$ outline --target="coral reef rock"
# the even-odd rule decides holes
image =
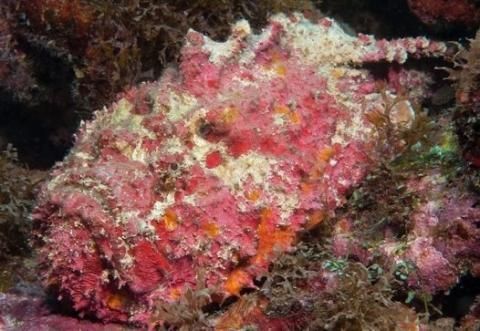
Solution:
[[[237,22],[227,42],[219,43],[191,30],[187,35],[179,70],[166,70],[159,81],[138,86],[123,93],[113,105],[95,114],[95,119],[81,125],[74,147],[64,161],[56,166],[40,193],[33,217],[37,230],[44,283],[80,313],[108,321],[128,321],[148,325],[163,322],[154,313],[159,302],[174,303],[202,280],[217,300],[240,293],[243,288],[254,287],[253,278],[266,272],[271,261],[281,252],[290,251],[301,232],[312,228],[345,202],[346,196],[380,160],[394,156],[404,145],[393,133],[408,129],[415,116],[414,107],[428,91],[429,74],[402,67],[409,57],[442,57],[447,51],[446,45],[419,37],[394,40],[377,40],[367,35],[352,36],[345,33],[335,21],[325,18],[314,24],[297,14],[274,16],[261,34],[253,34],[247,21]],[[387,69],[384,76],[374,76],[366,64],[380,61]]]
[[[31,88],[36,83],[30,72],[31,70],[25,60],[25,54],[17,48],[17,45],[12,35],[12,29],[7,19],[9,16],[4,5],[0,5],[0,13],[2,17],[0,19],[0,92],[7,91],[14,93],[16,98],[22,100],[28,98],[31,93]]]
[[[449,70],[450,74],[450,79],[454,81],[456,86],[457,108],[456,120],[457,130],[464,153],[465,159],[475,168],[480,168],[480,56],[480,30],[479,30],[467,49],[461,49],[456,56],[456,70]],[[480,180],[476,179],[475,187],[480,188]]]
[[[480,7],[478,6],[478,2],[471,0],[455,0],[451,1],[447,0],[408,0],[408,3],[411,10],[422,22],[428,25],[449,24],[456,24],[474,28],[479,26],[480,21]]]
[[[0,329],[7,331],[23,331],[36,330],[40,331],[63,330],[92,331],[133,331],[135,330],[121,325],[109,324],[102,324],[75,319],[75,318],[52,314],[48,309],[44,303],[44,298],[38,295],[14,294],[8,294],[0,293]]]

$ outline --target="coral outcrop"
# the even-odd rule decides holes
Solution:
[[[119,1],[71,0],[20,0],[15,11],[24,15],[29,24],[17,24],[18,34],[29,43],[36,44],[45,51],[68,61],[75,74],[74,88],[79,97],[75,99],[75,109],[90,114],[95,107],[111,100],[126,87],[134,85],[142,81],[155,79],[164,67],[177,58],[185,35],[189,28],[194,28],[215,38],[224,38],[228,35],[230,25],[239,17],[248,17],[258,25],[263,25],[271,12],[286,12],[307,10],[314,11],[314,4],[307,0],[294,1],[288,0],[270,0],[258,2],[229,0],[225,1],[199,0],[191,1],[138,1],[123,0]]]
[[[408,0],[408,3],[413,13],[424,23],[428,25],[451,24],[464,25],[465,27],[474,28],[478,27],[480,20],[480,8],[476,1],[468,0],[455,0],[451,1],[445,0]]]
[[[237,295],[245,288],[254,288],[254,278],[267,272],[270,264],[280,253],[292,250],[300,233],[318,225],[346,202],[346,197],[376,165],[397,155],[407,145],[402,133],[415,123],[415,107],[428,94],[429,74],[401,67],[409,58],[442,57],[447,53],[446,44],[418,37],[393,40],[377,40],[367,35],[349,36],[332,19],[324,18],[314,24],[297,14],[274,16],[262,34],[254,34],[246,21],[238,22],[227,42],[216,42],[194,31],[187,34],[179,69],[166,70],[158,82],[140,85],[127,91],[111,106],[95,113],[95,120],[82,124],[74,147],[66,159],[55,167],[48,182],[41,191],[33,217],[36,225],[44,284],[79,313],[108,321],[136,322],[145,325],[161,324],[164,320],[154,311],[160,303],[176,303],[193,288],[203,284],[215,300]],[[385,66],[385,73],[378,75],[367,69],[372,62]]]
[[[101,324],[88,321],[84,321],[73,318],[51,313],[45,302],[45,297],[32,294],[6,294],[0,293],[0,329],[8,331],[14,330],[17,331],[25,331],[36,330],[41,331],[62,330],[93,331],[133,331],[133,329],[121,325],[109,324]]]
[[[480,168],[480,62],[479,58],[480,54],[480,31],[478,31],[475,38],[471,40],[469,47],[465,49],[461,49],[456,56],[456,62],[457,66],[456,70],[449,70],[451,79],[455,82],[458,108],[456,116],[456,122],[460,139],[464,152],[465,159],[470,162],[473,167]],[[479,181],[477,178],[475,186],[480,187]]]
[[[16,42],[12,34],[12,28],[9,19],[11,15],[3,4],[0,8],[0,13],[2,17],[0,20],[0,90],[4,90],[14,94],[17,99],[22,100],[28,99],[31,92],[30,90],[35,84],[35,80],[31,74],[31,69],[25,59],[26,55],[22,51],[18,49]]]

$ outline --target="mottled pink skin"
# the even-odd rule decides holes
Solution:
[[[131,129],[130,117],[114,125],[112,117],[119,105],[113,105],[93,121],[82,126],[72,153],[52,172],[53,186],[46,184],[41,193],[34,218],[42,244],[39,253],[43,263],[42,274],[46,285],[55,289],[61,299],[71,302],[74,309],[105,321],[126,321],[155,324],[155,301],[174,302],[186,289],[196,285],[198,273],[204,273],[207,287],[214,288],[219,296],[236,295],[241,287],[252,286],[252,279],[265,272],[276,255],[293,247],[297,234],[305,229],[318,212],[329,214],[344,203],[346,194],[359,184],[378,159],[376,136],[354,131],[346,136],[344,145],[332,141],[340,121],[346,126],[353,125],[352,112],[327,91],[327,78],[318,74],[315,66],[305,64],[277,42],[283,27],[273,22],[269,38],[256,45],[252,62],[241,66],[237,61],[211,62],[204,48],[204,38],[195,32],[189,33],[179,72],[167,71],[158,83],[144,84],[121,95],[132,104],[131,115],[142,115],[141,126],[153,132],[154,137],[142,137],[138,130]],[[275,161],[276,170],[258,186],[251,175],[242,183],[241,194],[234,194],[221,177],[211,172],[228,158],[234,161],[253,153]],[[389,49],[394,49],[398,61],[403,62],[405,53],[436,56],[442,53],[427,42],[414,51],[410,46],[416,39],[380,42],[374,48],[365,48],[373,40],[360,38],[357,47],[368,49],[363,61],[383,60]],[[158,104],[169,104],[168,90],[196,96],[198,107],[204,111],[193,132],[188,121],[198,115],[196,110],[179,121],[170,120],[165,112],[152,111],[152,95]],[[372,93],[377,83],[371,74],[363,78],[339,77],[337,84],[339,91],[350,94],[351,102],[362,103],[367,93]],[[226,148],[220,159],[207,157],[185,165],[195,146],[194,138],[216,146]],[[157,202],[166,202],[168,194],[173,194],[173,200],[163,214],[150,222],[153,233],[146,234],[139,228]],[[283,205],[273,198],[274,194],[297,194],[298,200],[286,219],[281,219]],[[155,162],[139,162],[126,155],[125,150],[134,148],[139,140],[144,151],[156,155]],[[185,149],[170,153],[158,152],[175,136]],[[273,68],[280,63],[273,78],[259,78],[256,71],[260,68]],[[284,116],[284,125],[274,125],[274,116]],[[254,203],[257,192],[265,200],[260,206]],[[246,47],[240,39],[234,49]],[[387,88],[394,91],[394,81],[387,83]],[[360,125],[367,127],[372,125],[365,119]],[[186,201],[195,194],[195,203]],[[233,113],[225,115],[225,109],[231,109]]]

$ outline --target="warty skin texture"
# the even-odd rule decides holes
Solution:
[[[345,34],[333,20],[325,18],[314,24],[299,15],[288,17],[281,15],[272,18],[269,26],[259,35],[253,35],[247,22],[241,21],[234,26],[230,39],[223,43],[217,43],[194,31],[188,32],[179,70],[166,70],[159,81],[138,86],[123,93],[113,105],[96,113],[95,119],[81,126],[75,146],[67,158],[52,171],[51,178],[41,191],[33,218],[37,226],[44,283],[58,293],[58,298],[71,304],[76,311],[107,321],[128,321],[148,325],[156,324],[154,311],[156,302],[174,302],[198,282],[199,273],[205,278],[205,284],[219,298],[240,294],[241,288],[254,287],[253,278],[266,272],[272,259],[294,246],[299,233],[313,227],[344,203],[346,194],[359,183],[380,158],[387,157],[382,139],[366,114],[385,111],[386,103],[400,93],[408,97],[391,106],[388,119],[395,128],[407,127],[414,117],[412,104],[427,94],[429,78],[426,74],[393,66],[380,89],[379,82],[362,64],[376,62],[404,64],[408,57],[440,57],[447,51],[446,45],[421,38],[409,38],[387,41],[364,35],[355,37]],[[400,142],[387,151],[393,155],[403,146]]]

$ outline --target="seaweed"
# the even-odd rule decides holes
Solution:
[[[200,273],[197,277],[198,280],[196,288],[189,288],[181,295],[177,301],[170,303],[161,301],[157,303],[153,320],[151,325],[155,325],[161,330],[177,330],[181,331],[196,330],[205,330],[211,327],[209,318],[212,313],[208,311],[208,305],[212,303],[212,296],[214,290],[205,286],[204,276]]]
[[[367,267],[361,263],[333,257],[329,254],[328,244],[310,241],[300,244],[294,253],[284,255],[274,264],[263,285],[260,293],[268,300],[268,304],[264,311],[271,320],[281,318],[297,321],[293,329],[304,330],[393,330],[400,324],[415,326],[416,320],[416,315],[414,311],[394,299],[398,288],[393,269],[386,272],[375,263]],[[327,285],[326,277],[335,279],[335,285]],[[326,276],[325,272],[329,273],[333,276]]]
[[[472,93],[478,93],[480,86],[480,62],[479,58],[480,54],[480,29],[476,34],[474,39],[471,39],[469,47],[465,48],[460,45],[458,45],[459,50],[455,55],[453,59],[454,63],[454,69],[443,68],[449,73],[448,79],[453,81],[455,83],[457,91],[457,98],[460,103],[467,104],[472,102]]]
[[[0,153],[0,180],[2,184],[0,187],[0,259],[5,259],[10,256],[15,255],[26,255],[29,251],[28,240],[30,228],[29,214],[33,204],[33,189],[40,179],[42,175],[38,173],[31,172],[27,169],[20,167],[17,162],[17,157],[16,150],[9,144],[6,149]],[[40,175],[39,179],[34,177]]]
[[[410,215],[418,203],[418,198],[413,192],[409,191],[406,182],[407,177],[404,173],[396,171],[389,165],[385,164],[369,175],[368,175],[363,185],[353,192],[350,198],[347,209],[347,213],[350,218],[354,220],[354,231],[358,235],[366,242],[379,240],[383,239],[387,230],[395,237],[399,239],[405,236],[410,229]]]
[[[374,282],[369,281],[369,270],[360,263],[349,263],[343,274],[339,276],[338,284],[334,292],[324,292],[314,304],[312,313],[313,319],[308,326],[307,330],[395,330],[400,325],[409,325],[414,326],[416,322],[416,314],[403,304],[392,300],[394,292],[387,277],[383,276]]]
[[[8,2],[0,4],[0,91],[5,91],[14,95],[15,99],[22,101],[27,101],[30,97],[35,84],[35,81],[31,74],[32,70],[25,58],[25,54],[18,49],[18,44],[13,35],[11,24],[12,14],[8,9]]]
[[[42,44],[47,48],[59,48],[71,61],[71,67],[75,75],[82,104],[76,104],[76,110],[85,116],[105,103],[125,87],[156,78],[167,65],[178,60],[185,35],[191,28],[206,34],[215,39],[225,39],[230,32],[230,25],[240,18],[247,18],[256,28],[264,25],[269,15],[280,11],[287,12],[308,10],[313,11],[314,7],[311,1],[272,0],[256,2],[246,1],[218,0],[176,1],[162,0],[153,1],[137,0],[77,0],[71,1],[59,0],[20,1],[19,11],[26,14],[26,23],[17,22],[17,33],[29,44],[45,40]]]
[[[302,242],[297,245],[295,252],[290,254],[284,254],[272,265],[268,274],[264,276],[263,282],[260,293],[268,299],[267,315],[271,317],[283,317],[304,311],[310,311],[315,297],[305,291],[305,287],[310,280],[316,277],[324,259],[326,251],[322,250],[321,244],[312,242]]]
[[[478,30],[474,39],[470,40],[470,44],[468,48],[460,47],[454,59],[455,67],[452,69],[446,69],[450,74],[449,79],[453,81],[456,89],[457,104],[454,116],[454,121],[459,142],[464,158],[471,166],[465,174],[466,177],[470,177],[469,181],[473,189],[480,193],[480,173],[478,170],[480,167],[480,30]]]
[[[33,171],[23,167],[18,163],[16,150],[9,144],[5,149],[0,152],[0,192],[0,292],[8,291],[19,279],[27,279],[31,280],[35,278],[31,258],[32,253],[29,241],[30,237],[31,224],[29,218],[31,209],[34,202],[34,191],[38,184],[44,177],[46,173],[39,171]]]

